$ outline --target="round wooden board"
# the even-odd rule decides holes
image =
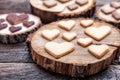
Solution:
[[[38,29],[42,24],[40,18],[31,14],[27,14],[29,17],[30,18],[26,21],[34,21],[34,25],[33,25],[28,28],[26,28],[23,24],[23,22],[20,23],[15,25],[14,26],[20,26],[23,28],[21,30],[13,33],[9,31],[9,28],[7,28],[0,30],[0,42],[6,44],[10,44],[22,42],[26,41],[27,38],[30,33],[32,33]],[[6,27],[10,27],[14,25],[11,25],[6,19],[6,17],[10,14],[1,14],[0,17],[0,19],[4,19],[6,21],[2,23],[6,23],[8,26]],[[19,15],[22,13],[13,13]]]
[[[120,26],[119,26],[120,24],[120,20],[117,20],[112,17],[112,13],[108,15],[105,14],[101,11],[102,7],[109,5],[111,3],[107,3],[109,4],[106,4],[102,6],[97,9],[96,14],[97,18],[103,21],[107,22],[116,26],[119,28],[120,28]],[[116,8],[115,12],[117,10]],[[119,3],[119,2],[118,1],[118,3]]]
[[[95,11],[95,6],[96,0],[89,0],[89,4],[86,5],[82,7],[82,6],[78,9],[74,11],[73,9],[73,11],[69,11],[67,7],[63,10],[59,12],[57,12],[55,11],[60,9],[49,8],[49,9],[45,7],[42,3],[42,1],[38,0],[32,1],[34,0],[30,0],[30,3],[32,8],[33,14],[34,14],[40,17],[43,23],[50,23],[50,22],[65,18],[70,18],[83,16],[81,17],[85,16],[83,17],[92,17]],[[61,4],[65,6],[69,6],[67,5],[72,4],[76,1],[74,0],[71,1],[67,3],[62,4],[61,2],[57,1],[57,2],[60,6]]]
[[[75,26],[70,32],[74,32],[77,33],[77,38],[75,40],[71,41],[75,46],[75,50],[69,54],[58,59],[56,59],[47,53],[44,48],[45,44],[50,41],[45,39],[41,36],[41,32],[42,30],[51,29],[59,29],[61,33],[59,37],[52,41],[59,42],[65,42],[67,41],[61,38],[63,32],[65,32],[67,31],[58,27],[58,22],[54,22],[43,26],[36,32],[34,34],[30,35],[28,39],[28,43],[30,50],[30,52],[34,61],[39,65],[48,70],[58,73],[66,75],[69,75],[75,77],[91,75],[97,73],[102,70],[108,67],[114,59],[115,58],[120,45],[120,34],[119,29],[118,29],[111,25],[103,22],[97,21],[93,24],[93,26],[106,25],[111,27],[112,29],[112,30],[111,34],[107,36],[107,37],[102,40],[98,42],[94,40],[93,43],[94,44],[108,44],[110,48],[108,49],[110,50],[103,58],[99,59],[98,59],[89,53],[87,47],[85,48],[77,44],[77,39],[79,38],[90,37],[83,33],[85,28],[84,28],[80,26],[80,20],[84,19],[85,18],[80,18],[76,19],[72,19],[76,21],[76,25]],[[115,44],[114,42],[115,40]],[[67,19],[66,20],[67,22]]]

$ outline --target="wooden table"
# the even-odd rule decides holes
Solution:
[[[70,79],[74,80],[78,79],[87,80],[120,80],[120,66],[119,64],[120,60],[118,59],[116,59],[114,64],[110,65],[108,69],[91,76],[89,76],[85,78],[72,78],[68,76],[65,76],[58,74],[47,71],[43,69],[39,66],[36,65],[32,60],[29,54],[27,46],[25,42],[24,43],[14,44],[10,45],[0,44],[0,80],[72,80]],[[17,12],[24,12],[31,13],[30,6],[28,2],[30,0],[0,0],[0,13]],[[96,0],[97,2],[97,7],[98,7],[111,1],[120,1],[120,0]]]

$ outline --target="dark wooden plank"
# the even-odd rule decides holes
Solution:
[[[0,0],[0,14],[4,13],[17,12],[23,12],[30,13],[31,11],[30,5],[29,4],[29,0]]]
[[[59,74],[52,73],[43,69],[39,68],[40,67],[36,65],[31,63],[0,63],[0,80],[81,80],[79,79],[84,80],[120,80],[120,65],[115,66],[113,65],[112,65],[106,70],[99,73],[95,75],[84,78],[72,78],[68,76],[59,75]]]
[[[6,62],[4,63],[9,62],[32,62],[32,60],[29,54],[28,49],[26,45],[26,43],[21,43],[17,44],[0,44],[0,62]]]

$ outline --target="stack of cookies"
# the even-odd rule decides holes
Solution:
[[[116,55],[118,55],[120,47],[120,30],[114,25],[105,22],[111,22],[116,24],[120,24],[120,2],[111,2],[111,3],[99,8],[96,13],[97,17],[102,20],[104,20],[105,21],[96,20],[92,19],[93,15],[94,15],[95,7],[96,0],[30,0],[30,5],[31,3],[33,13],[34,15],[23,13],[16,13],[4,14],[0,15],[0,42],[8,44],[9,43],[14,43],[23,42],[27,39],[29,49],[32,57],[35,62],[42,67],[53,72],[54,72],[75,77],[86,76],[95,74],[108,67],[116,57]],[[39,26],[43,23],[47,25]],[[29,34],[33,32],[35,33],[31,34]]]

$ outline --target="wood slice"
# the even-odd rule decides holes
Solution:
[[[61,38],[63,32],[66,32],[66,30],[64,30],[58,27],[58,22],[55,22],[45,25],[38,30],[38,31],[33,34],[29,36],[28,41],[28,42],[30,53],[32,57],[34,62],[35,62],[39,65],[48,70],[58,73],[66,75],[69,75],[75,77],[91,75],[97,73],[102,70],[103,70],[108,67],[115,58],[118,53],[120,45],[120,37],[119,29],[109,24],[99,21],[94,21],[94,22],[93,26],[97,26],[106,25],[112,28],[112,30],[111,34],[107,36],[107,37],[100,41],[99,42],[94,40],[93,43],[94,44],[105,44],[109,45],[109,51],[105,56],[100,59],[98,59],[89,53],[87,47],[86,48],[81,46],[77,44],[77,40],[79,38],[90,37],[83,33],[85,28],[81,27],[80,22],[80,20],[82,20],[85,18],[79,18],[77,19],[73,19],[71,20],[75,20],[76,24],[75,27],[69,32],[73,32],[77,33],[77,39],[74,40],[70,42],[73,43],[75,46],[75,50],[69,54],[58,59],[56,59],[47,53],[44,48],[45,44],[50,41],[45,39],[41,36],[41,32],[42,30],[51,29],[59,29],[61,33],[59,37],[52,41],[59,42],[65,42],[65,40]],[[69,20],[70,19],[66,19],[65,21]],[[115,43],[113,42],[116,41]]]
[[[54,12],[56,11],[49,9],[51,10],[44,8],[44,7],[42,3],[42,1],[36,0],[37,1],[30,0],[32,11],[32,13],[40,17],[43,23],[50,23],[50,22],[62,19],[66,18],[70,18],[77,17],[75,18],[80,17],[92,17],[94,14],[95,10],[95,6],[96,0],[87,0],[91,3],[89,5],[84,7],[85,6],[82,7],[81,5],[80,8],[84,8],[86,9],[82,9],[79,11],[80,10],[73,11],[69,11],[66,6],[65,9],[63,11],[59,12]],[[65,3],[63,4],[62,5],[65,5],[65,6],[69,4]],[[57,0],[58,5],[59,3],[60,5],[62,4],[58,1]],[[67,13],[63,13],[67,11],[68,11],[70,12]],[[72,3],[71,4],[75,1],[76,0],[73,0],[73,2],[71,0]]]
[[[96,17],[99,19],[107,22],[114,25],[114,26],[118,26],[116,27],[120,28],[120,20],[115,19],[112,14],[113,13],[118,10],[120,9],[120,8],[114,8],[116,9],[112,12],[108,14],[106,14],[102,11],[102,7],[103,8],[106,6],[110,6],[110,5],[112,1],[108,3],[107,3],[102,6],[99,7],[96,12]],[[120,2],[116,0],[117,1],[113,1],[119,3],[120,3]]]
[[[0,42],[3,43],[8,44],[22,42],[26,41],[26,39],[30,33],[31,33],[37,30],[41,25],[41,19],[40,21],[39,17],[29,14],[27,14],[29,17],[30,18],[26,21],[32,21],[35,23],[33,25],[29,27],[25,27],[23,24],[23,22],[20,23],[15,25],[10,24],[6,19],[6,18],[8,14],[2,14],[1,13],[0,18],[5,20],[5,22],[2,22],[8,25],[7,28],[0,30]],[[15,26],[13,27],[20,26],[21,28],[21,30],[15,32],[11,32],[9,29],[9,27],[12,27],[10,26]],[[19,15],[22,13],[13,13],[15,14],[19,14]]]

